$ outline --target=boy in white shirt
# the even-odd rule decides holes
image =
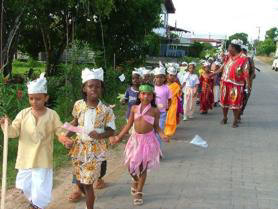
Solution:
[[[188,118],[192,119],[193,117],[194,112],[196,103],[198,87],[199,83],[200,83],[197,74],[193,73],[195,72],[196,63],[195,62],[191,62],[189,65],[189,67],[188,72],[186,72],[183,78],[182,89],[184,96],[184,105],[183,103],[184,115],[183,119],[184,121],[188,120]]]

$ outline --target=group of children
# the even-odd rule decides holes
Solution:
[[[213,89],[216,85],[214,77],[210,76],[211,66],[206,62],[204,66],[204,71],[198,77],[195,73],[196,64],[193,62],[188,65],[188,73],[186,62],[179,66],[169,63],[164,68],[162,64],[151,72],[144,68],[135,69],[132,73],[132,85],[127,89],[123,103],[129,104],[126,116],[127,124],[119,134],[115,134],[115,117],[110,106],[106,105],[100,100],[104,85],[103,69],[91,69],[85,68],[82,72],[82,99],[75,103],[72,112],[73,120],[69,123],[63,125],[57,113],[45,106],[48,99],[47,90],[47,81],[43,74],[36,80],[27,83],[30,107],[23,110],[19,113],[9,126],[8,131],[9,138],[19,138],[18,151],[16,166],[18,170],[16,181],[16,187],[22,191],[30,203],[29,209],[46,208],[51,200],[51,196],[53,177],[53,141],[55,133],[63,145],[70,150],[72,161],[74,180],[81,192],[86,196],[86,209],[93,209],[95,198],[93,184],[101,179],[105,173],[107,146],[105,139],[109,138],[111,144],[116,144],[130,131],[130,137],[125,148],[125,157],[124,161],[133,180],[131,190],[134,205],[143,205],[143,189],[147,175],[147,170],[158,167],[161,155],[161,140],[168,142],[175,132],[183,113],[183,120],[192,119],[197,98],[200,97],[200,105],[201,113],[205,114],[217,102],[213,98]],[[6,118],[2,116],[0,123],[3,130]]]

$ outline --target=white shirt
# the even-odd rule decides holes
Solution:
[[[182,84],[186,83],[185,87],[183,88],[183,92],[184,91],[186,87],[193,88],[197,85],[200,84],[198,76],[196,74],[192,74],[188,72],[186,72],[183,77],[183,81]]]

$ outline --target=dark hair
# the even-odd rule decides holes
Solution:
[[[81,94],[84,101],[87,101],[87,95],[83,90],[87,82],[86,82],[82,84],[81,89]],[[101,82],[102,93],[104,93],[105,90],[104,83],[103,81],[99,81]]]
[[[232,44],[233,43],[229,44],[234,48],[235,48],[235,49],[237,52],[238,53],[242,52],[241,51],[241,46],[240,45]]]
[[[154,91],[153,93],[153,100],[151,102],[151,106],[155,108],[157,107],[156,103],[155,102],[156,96]],[[140,95],[140,91],[139,91],[136,102],[135,104],[138,105],[141,103],[139,96]],[[148,85],[154,88],[154,85],[149,83],[143,83],[140,85]]]

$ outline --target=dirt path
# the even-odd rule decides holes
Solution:
[[[72,171],[70,165],[59,170],[54,173],[54,187],[52,195],[52,201],[47,209],[73,209],[76,207],[76,203],[70,203],[67,198],[71,192],[72,186],[71,182],[72,180]],[[125,170],[122,161],[122,155],[124,146],[123,147],[123,143],[112,150],[111,151],[108,158],[108,167],[106,176],[104,178],[105,182],[109,185],[113,184],[113,182],[119,178]],[[7,191],[6,205],[6,209],[19,209],[28,208],[29,203],[24,197],[19,190],[13,188]],[[97,191],[97,195],[101,195],[101,190]]]

